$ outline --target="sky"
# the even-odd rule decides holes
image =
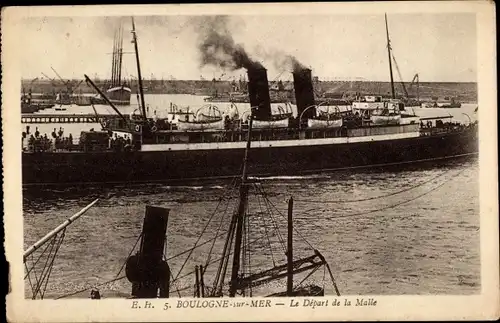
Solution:
[[[276,64],[276,56],[292,55],[321,79],[350,79],[359,78],[375,81],[389,81],[384,15],[316,15],[305,15],[225,16],[226,28],[236,44],[240,44],[253,60],[261,62],[268,70],[268,79],[291,80],[290,70],[285,70]],[[403,80],[409,82],[417,72],[421,81],[460,82],[475,82],[477,75],[477,50],[476,17],[473,13],[424,13],[420,14],[388,14],[388,24],[392,48]],[[92,77],[109,78],[111,74],[111,55],[113,43],[113,34],[119,17],[32,17],[24,19],[20,37],[24,42],[20,56],[23,78],[43,78],[42,73],[56,78],[51,66],[64,78],[83,78],[83,73]],[[200,28],[210,29],[199,17],[187,16],[142,16],[135,18],[142,72],[144,78],[184,79],[217,78],[228,79],[246,74],[244,69],[232,71],[209,65],[202,66],[198,44],[204,35]],[[131,39],[131,17],[123,17],[124,39],[124,51],[130,53],[123,56],[123,74],[129,77],[138,77]],[[398,72],[393,65],[395,81],[399,80]]]

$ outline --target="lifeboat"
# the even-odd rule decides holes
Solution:
[[[399,114],[390,114],[388,115],[372,115],[370,118],[372,124],[377,125],[394,125],[401,124],[401,115]]]
[[[198,120],[201,121],[218,121],[222,118],[219,116],[209,115],[202,113],[201,112],[198,116]]]
[[[208,120],[190,121],[186,121],[178,120],[177,123],[177,128],[180,130],[188,130],[186,131],[193,130],[220,130],[224,129],[224,121],[223,119],[219,119],[217,120]]]
[[[342,127],[343,123],[343,119],[342,118],[338,118],[336,119],[309,119],[307,120],[308,128],[318,129],[331,128],[338,128]]]
[[[418,124],[420,121],[420,117],[412,115],[401,115],[401,117],[400,124],[403,125],[414,124]]]
[[[263,129],[264,128],[287,128],[289,125],[289,120],[290,119],[286,118],[285,119],[271,120],[258,120],[254,119],[253,122],[253,128]]]

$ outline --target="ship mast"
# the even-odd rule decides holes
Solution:
[[[244,158],[243,169],[241,179],[238,212],[234,215],[236,218],[236,232],[232,266],[230,290],[229,295],[231,297],[235,297],[239,286],[239,278],[238,276],[240,267],[241,249],[243,230],[244,216],[247,205],[249,187],[246,182],[247,180],[247,171],[248,155],[251,145],[251,134],[253,122],[253,112],[251,106],[247,141]]]
[[[116,29],[114,35],[113,39],[113,43],[112,60],[112,67],[111,78],[111,82],[109,85],[110,89],[111,88],[115,85],[116,64],[116,59],[117,37],[117,33]]]
[[[391,89],[392,99],[395,99],[395,91],[394,84],[392,67],[391,54],[391,47],[390,42],[388,29],[387,14],[385,14],[385,20],[386,30],[387,42],[388,56],[390,75],[391,85]]]
[[[137,39],[134,20],[131,16],[132,22],[132,30],[133,40],[135,52],[137,69],[138,73],[138,79],[139,89],[141,104],[141,108],[143,117],[145,120],[147,119],[146,112],[145,102],[143,88],[141,71],[140,64],[138,48]]]

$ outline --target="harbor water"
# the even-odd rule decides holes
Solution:
[[[297,258],[312,255],[315,247],[326,257],[342,295],[387,295],[474,294],[480,292],[479,215],[479,175],[477,157],[465,160],[453,160],[437,165],[412,166],[391,170],[346,171],[299,177],[254,178],[255,186],[251,191],[265,191],[270,203],[252,194],[249,203],[250,227],[247,233],[252,259],[246,268],[251,274],[284,262],[280,236],[286,237],[287,198],[294,197],[294,253]],[[181,268],[187,273],[194,271],[194,265],[204,265],[208,254],[216,261],[223,246],[224,235],[214,243],[204,243],[222,232],[218,227],[226,227],[236,204],[219,197],[238,197],[229,180],[180,186],[170,186],[157,184],[52,188],[27,188],[23,190],[24,242],[25,249],[97,197],[100,201],[67,229],[53,267],[44,298],[73,297],[89,298],[91,287],[98,286],[103,297],[125,297],[130,295],[131,285],[126,278],[107,283],[124,275],[123,265],[137,241],[141,230],[146,205],[162,206],[170,209],[167,233],[167,257],[173,276],[178,279],[172,284],[171,296],[191,297],[194,275],[178,274]],[[179,102],[179,98],[185,98],[185,105],[201,106],[204,102],[199,96],[151,95],[146,98],[151,113],[156,110],[160,117],[170,101]],[[453,114],[455,120],[464,121],[474,117],[475,105],[465,105],[459,109],[420,109],[429,116]],[[65,134],[72,133],[75,139],[80,131],[98,125],[64,124]],[[254,296],[284,290],[286,284],[276,283],[255,291]],[[92,107],[68,107],[66,113],[91,113]],[[208,267],[205,280],[209,286],[217,266],[216,262]],[[38,131],[50,133],[56,125],[40,125]],[[263,231],[272,224],[280,230],[273,235]],[[25,279],[26,298],[31,296],[30,281]],[[324,274],[323,270],[313,279],[322,285]],[[334,294],[331,283],[325,282],[326,294]],[[274,215],[267,223],[264,219],[269,208]],[[98,106],[99,113],[113,113],[103,106]],[[186,253],[197,241],[200,247]],[[124,108],[124,113],[134,111],[134,106]],[[28,266],[36,259],[36,253],[27,262]],[[221,108],[230,104],[215,103]]]

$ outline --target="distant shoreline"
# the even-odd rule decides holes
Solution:
[[[150,80],[144,79],[143,86],[146,94],[186,94],[210,96],[216,93],[227,93],[232,91],[232,81],[194,80]],[[405,82],[404,84],[409,95],[416,98],[418,96],[423,99],[434,97],[442,98],[447,97],[454,97],[463,102],[477,102],[477,82],[419,82],[418,87],[416,83]],[[376,95],[389,96],[391,89],[390,82],[358,80],[354,81],[342,81],[338,80],[324,81],[319,80],[314,82],[315,91],[321,93],[327,92],[335,94],[352,93],[358,92],[362,95]],[[22,89],[27,92],[38,93],[56,93],[69,91],[74,94],[97,94],[94,90],[83,81],[79,80],[66,81],[69,87],[60,80],[35,80],[21,80]],[[403,96],[404,91],[401,82],[395,82],[395,88],[398,97]],[[99,88],[106,88],[108,80],[93,80]],[[286,89],[293,91],[293,81],[281,81]],[[128,86],[136,93],[137,85],[133,80]],[[271,86],[278,82],[270,82]]]

